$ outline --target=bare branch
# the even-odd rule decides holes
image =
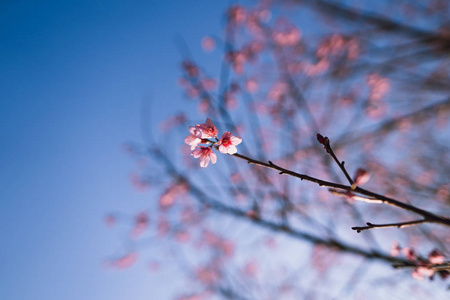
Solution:
[[[315,183],[321,186],[325,186],[359,193],[371,197],[375,200],[381,201],[382,203],[394,206],[414,213],[423,216],[426,221],[432,223],[436,223],[447,226],[450,226],[450,219],[446,217],[440,216],[419,208],[379,194],[357,187],[348,186],[323,180],[289,170],[279,166],[270,161],[266,163],[256,160],[237,153],[232,156],[234,156],[246,160],[250,164],[258,165],[280,171],[280,174],[284,174]]]
[[[366,222],[367,226],[359,227],[352,227],[352,230],[356,230],[359,234],[362,231],[374,228],[383,228],[392,227],[403,228],[420,224],[425,223],[428,221],[423,219],[421,220],[416,220],[412,221],[395,223],[385,224],[373,224],[369,222]]]

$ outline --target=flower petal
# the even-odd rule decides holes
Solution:
[[[211,160],[212,164],[215,164],[217,160],[217,158],[216,154],[212,152],[210,155]]]
[[[237,148],[233,145],[232,145],[228,146],[228,148],[227,153],[231,155],[235,154],[237,152]]]

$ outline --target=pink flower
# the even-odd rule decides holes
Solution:
[[[435,249],[429,254],[428,258],[430,262],[430,263],[435,264],[443,264],[445,259],[445,256],[439,251]]]
[[[202,38],[201,43],[202,47],[205,52],[210,52],[214,50],[216,46],[216,43],[214,39],[210,37],[206,36]]]
[[[399,255],[401,250],[401,248],[398,243],[399,242],[394,242],[391,248],[390,254],[395,257]]]
[[[196,128],[197,127],[190,126],[189,128],[190,134],[185,138],[184,142],[190,146],[191,146],[191,150],[193,150],[201,143],[201,139],[196,136],[197,134],[200,135],[201,135]]]
[[[424,277],[430,277],[434,274],[434,270],[430,269],[426,267],[421,266],[417,268],[411,273],[411,275],[412,277],[417,280],[423,280]]]
[[[110,261],[109,260],[109,265],[110,267],[114,267],[120,269],[124,269],[129,267],[133,265],[135,262],[137,258],[137,255],[134,251],[123,256]]]
[[[205,147],[201,146],[193,151],[192,152],[192,156],[193,154],[194,158],[199,158],[200,160],[200,166],[204,168],[207,167],[210,161],[210,159],[213,164],[215,164],[217,160],[217,156],[216,155],[210,147]]]
[[[207,118],[205,123],[196,125],[195,128],[196,129],[195,134],[196,137],[202,139],[214,138],[218,136],[218,130],[209,118]]]
[[[231,155],[236,153],[237,152],[237,148],[235,146],[241,143],[242,139],[238,137],[234,136],[233,136],[231,132],[225,132],[217,144],[219,147],[219,151],[222,153],[227,154],[227,153]]]

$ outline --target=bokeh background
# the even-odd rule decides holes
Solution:
[[[313,1],[273,1],[287,6],[259,11],[265,33],[264,49],[243,47],[251,22],[236,25],[236,40],[222,34],[237,24],[239,9],[224,16],[231,3],[255,4],[259,1],[31,1],[0,1],[0,131],[1,135],[0,222],[1,237],[0,299],[168,299],[185,291],[196,290],[209,299],[201,290],[211,288],[226,298],[228,286],[260,300],[263,295],[282,295],[296,289],[299,295],[341,299],[343,294],[359,299],[408,299],[427,296],[438,299],[445,294],[444,281],[417,281],[411,277],[411,270],[392,271],[389,250],[397,241],[425,256],[437,246],[445,250],[448,239],[444,227],[419,227],[403,230],[370,231],[357,236],[349,227],[369,221],[405,221],[410,215],[343,199],[330,198],[327,191],[297,185],[297,181],[276,175],[269,170],[244,173],[252,168],[219,154],[218,164],[201,170],[183,143],[189,125],[199,124],[211,116],[221,132],[229,130],[245,138],[238,153],[266,158],[311,175],[340,181],[334,163],[326,160],[314,137],[318,130],[329,137],[350,170],[364,166],[373,169],[368,188],[398,197],[415,205],[448,215],[448,80],[448,6],[445,1],[429,0],[427,5],[406,0],[394,8],[389,1],[364,2],[369,17],[349,19],[348,11],[335,14],[334,7],[318,5]],[[379,250],[389,258],[380,265],[350,256],[334,256],[333,229],[338,240],[354,244],[373,243],[365,250]],[[210,91],[216,111],[222,104],[231,111],[232,89],[240,101],[232,116],[238,127],[221,111],[200,112],[204,95],[190,85],[200,78],[213,78],[218,84]],[[278,234],[288,225],[326,241],[313,245]],[[163,131],[165,122],[182,111],[186,117],[173,131]],[[217,41],[217,49],[206,54],[200,43],[206,35]],[[258,219],[274,222],[277,233],[257,229]],[[356,47],[355,60],[339,52],[343,42]],[[212,196],[219,198],[219,204],[236,209],[209,211]],[[132,234],[139,227],[139,212],[144,212],[146,230],[142,236]],[[303,101],[302,92],[311,103],[311,118],[306,100],[292,111],[288,101]],[[262,186],[258,175],[266,173],[276,183]],[[288,14],[300,24],[298,33],[283,16]],[[243,55],[246,66],[244,77],[239,71],[238,54]],[[167,233],[158,235],[160,221],[169,220]],[[259,91],[252,93],[246,84],[255,77]],[[385,27],[384,18],[407,25]],[[375,11],[383,22],[366,22]],[[170,175],[165,167],[173,163],[179,173]],[[277,185],[290,194],[288,198],[275,193]],[[184,185],[178,174],[186,174],[191,184]],[[358,1],[341,0],[333,2],[358,5]],[[192,186],[200,187],[202,198],[193,192]],[[182,208],[193,208],[184,220]],[[262,127],[249,127],[260,117]],[[240,189],[240,183],[248,181],[250,189]],[[286,86],[291,70],[296,77]],[[280,37],[294,37],[294,41],[280,41]],[[165,155],[156,155],[155,149],[163,149]],[[238,218],[226,214],[238,210]],[[189,75],[190,68],[202,76]],[[201,246],[195,239],[208,241]],[[326,7],[328,11],[311,14]],[[270,152],[267,142],[275,144]]]
[[[147,195],[132,187],[129,180],[133,167],[121,145],[128,140],[140,140],[140,109],[143,101],[151,102],[155,124],[172,114],[174,105],[180,102],[180,90],[174,89],[179,73],[179,64],[182,58],[179,39],[185,39],[193,56],[201,52],[200,40],[206,34],[219,33],[226,1],[54,1],[0,1],[0,133],[1,143],[0,202],[0,256],[2,260],[0,271],[0,299],[166,299],[175,285],[180,284],[170,269],[155,273],[148,272],[146,264],[137,264],[125,272],[115,271],[105,267],[105,263],[121,245],[121,238],[110,231],[103,222],[105,213],[110,211],[133,212],[143,206]]]

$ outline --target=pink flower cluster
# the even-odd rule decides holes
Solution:
[[[214,145],[221,153],[233,155],[238,152],[236,146],[242,142],[241,138],[233,136],[231,132],[225,132],[219,140],[218,137],[218,130],[209,118],[207,118],[205,123],[189,127],[190,134],[185,138],[184,142],[191,147],[193,158],[200,158],[200,167],[207,167],[210,161],[215,164],[217,160],[217,157],[213,150]],[[199,144],[209,145],[205,146]]]

